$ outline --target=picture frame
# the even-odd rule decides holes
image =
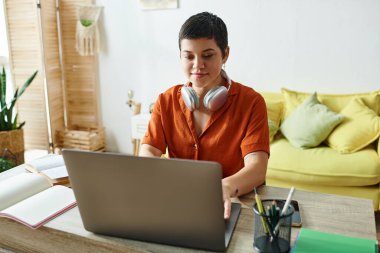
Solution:
[[[139,3],[141,10],[149,10],[168,9],[174,9],[178,8],[178,0],[139,0]]]

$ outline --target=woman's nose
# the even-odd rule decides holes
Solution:
[[[204,62],[201,57],[195,57],[194,59],[193,68],[204,68]]]

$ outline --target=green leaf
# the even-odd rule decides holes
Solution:
[[[13,97],[9,103],[5,104],[6,103],[0,105],[0,131],[6,131],[15,129],[19,129],[26,123],[24,122],[17,127],[17,113],[14,119],[12,121],[14,107],[16,103],[18,98],[24,93],[26,89],[32,82],[36,76],[38,72],[39,71],[35,71],[32,76],[30,76],[20,89],[18,87],[16,90]],[[3,69],[3,74],[0,75],[5,75],[4,67]],[[0,81],[3,85],[6,81]],[[0,95],[4,94],[3,93],[2,94],[0,90]]]
[[[21,88],[19,93],[17,97],[16,98],[16,99],[21,96],[29,85],[31,84],[38,72],[39,71],[35,71],[33,75],[27,80]]]
[[[16,102],[17,101],[17,97],[19,97],[18,92],[19,92],[19,88],[17,88],[14,94],[14,98],[16,98],[16,99],[13,99],[11,100],[9,110],[13,110],[13,108]]]
[[[16,99],[12,101],[10,106],[7,112],[7,126],[8,130],[13,130],[16,128],[13,128],[14,121],[12,120],[13,116],[13,112],[15,104],[17,100],[18,99]],[[15,97],[19,96],[18,95],[18,89],[19,91],[18,87],[15,92],[14,98]]]
[[[5,116],[7,116],[6,121],[6,127],[8,130],[12,130],[12,124],[13,126],[12,119],[13,113],[13,109],[14,108],[10,109],[7,111],[7,115]]]
[[[13,121],[12,125],[12,129],[17,129],[17,125],[18,113],[16,113],[15,119]]]
[[[25,124],[26,122],[25,121],[21,123],[17,128],[17,129],[21,129]]]
[[[8,115],[10,114],[9,109],[7,109],[3,111],[2,123],[3,127],[2,126],[2,131],[6,131],[11,130],[11,126],[9,126],[9,117]]]
[[[2,72],[1,74],[0,72],[0,106],[1,108],[5,106],[6,96],[6,75],[5,70],[3,65]]]
[[[6,131],[6,123],[5,121],[6,113],[7,112],[4,111],[0,112],[0,131]]]

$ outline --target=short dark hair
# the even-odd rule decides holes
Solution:
[[[194,15],[187,19],[180,29],[179,36],[179,48],[181,51],[181,41],[184,39],[195,39],[202,38],[215,39],[216,42],[222,53],[223,58],[225,55],[225,51],[228,46],[228,35],[227,28],[225,24],[222,19],[215,15],[211,13],[207,12],[203,12]]]

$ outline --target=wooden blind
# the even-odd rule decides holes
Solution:
[[[32,75],[35,70],[40,71],[33,82],[23,95],[17,102],[17,107],[19,115],[19,122],[26,121],[24,128],[25,148],[36,148],[47,149],[48,145],[48,139],[47,122],[44,97],[44,74],[42,68],[42,60],[41,43],[39,35],[40,31],[39,24],[39,19],[35,0],[20,0],[16,1],[8,0],[4,2],[4,10],[6,15],[6,19],[8,35],[10,60],[12,72],[13,82],[15,86],[19,87]]]
[[[60,0],[60,8],[62,44],[63,56],[64,75],[66,96],[66,104],[67,122],[68,128],[78,126],[86,128],[94,128],[99,127],[98,104],[97,100],[98,94],[97,88],[98,86],[98,81],[97,56],[81,56],[76,52],[75,45],[76,33],[77,11],[77,6],[80,4],[92,4],[93,0]]]
[[[44,67],[46,80],[47,84],[46,89],[47,95],[48,110],[50,117],[51,132],[53,144],[55,144],[55,130],[64,128],[64,109],[63,84],[60,58],[59,39],[57,25],[57,8],[56,1],[52,0],[41,0],[40,17],[42,30],[40,32],[43,45]]]

